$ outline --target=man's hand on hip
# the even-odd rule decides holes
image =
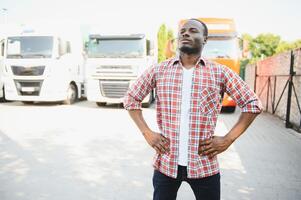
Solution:
[[[149,132],[145,134],[144,135],[144,136],[149,145],[156,150],[157,153],[160,154],[168,153],[170,151],[169,146],[170,144],[169,139],[168,139],[159,133],[153,132]]]
[[[206,156],[208,156],[210,160],[211,159],[218,154],[221,153],[227,149],[232,143],[232,142],[228,140],[224,137],[220,136],[213,136],[213,137],[206,140],[200,141],[199,148],[199,155]]]

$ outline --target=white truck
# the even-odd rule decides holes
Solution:
[[[153,64],[157,63],[157,53],[155,40],[148,37],[144,34],[105,35],[94,34],[89,36],[89,42],[86,50],[87,54],[86,65],[86,79],[87,99],[90,101],[96,102],[98,106],[103,106],[107,103],[115,103],[119,104],[123,102],[123,98],[129,87],[137,78],[140,74]],[[143,100],[142,105],[145,107],[149,107],[154,97],[154,93],[153,91]]]
[[[58,33],[46,31],[47,32],[36,32],[33,30],[25,30],[18,34],[7,34],[0,42],[2,57],[0,64],[0,68],[4,85],[5,98],[8,100],[21,101],[26,104],[37,102],[63,102],[66,104],[72,104],[83,95],[84,89],[84,66],[83,47],[81,37],[78,38],[71,34]]]

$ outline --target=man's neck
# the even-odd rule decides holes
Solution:
[[[196,65],[198,61],[201,56],[201,54],[194,54],[188,55],[190,54],[181,53],[180,55],[180,59],[182,64],[184,68],[188,69],[192,68]]]

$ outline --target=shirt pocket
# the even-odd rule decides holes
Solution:
[[[220,94],[218,90],[216,88],[206,87],[207,88],[203,88],[199,94],[198,99],[198,107],[201,115],[209,115],[216,114],[219,112],[220,102]]]

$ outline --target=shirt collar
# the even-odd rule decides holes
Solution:
[[[196,66],[206,66],[206,60],[201,56],[197,62],[199,64],[201,64]],[[179,63],[180,61],[180,55],[176,55],[173,60],[172,63],[173,65]]]

